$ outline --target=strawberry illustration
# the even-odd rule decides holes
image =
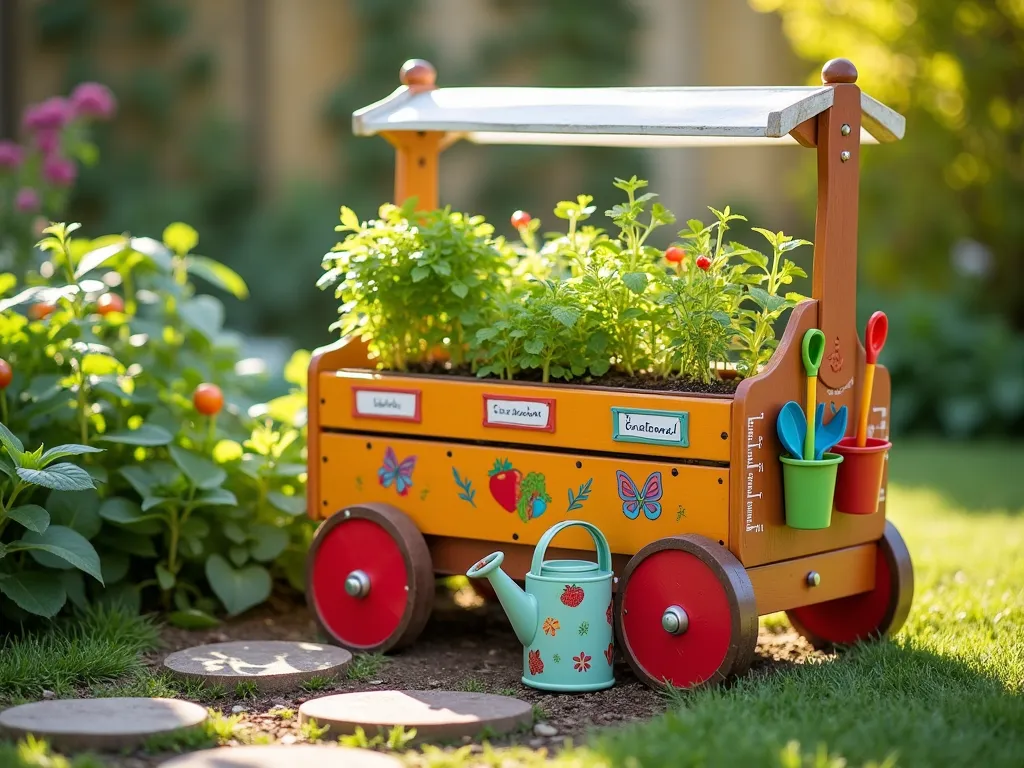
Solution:
[[[614,601],[612,599],[609,604],[606,610],[606,619],[609,625],[613,625],[613,605]]]
[[[496,460],[493,468],[489,473],[489,488],[493,498],[502,508],[511,513],[516,511],[522,474],[519,470],[514,469],[508,459]]]
[[[584,598],[584,590],[577,585],[567,585],[562,593],[560,597],[562,603],[569,607],[576,607],[580,605]]]
[[[535,675],[543,673],[544,667],[543,661],[541,659],[539,650],[532,650],[528,652],[528,663],[530,674]]]
[[[605,657],[609,665],[609,666],[613,666],[614,654],[614,645],[610,642],[608,646],[604,653]]]

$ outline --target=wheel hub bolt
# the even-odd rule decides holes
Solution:
[[[820,574],[816,571],[812,571],[807,574],[806,578],[806,582],[809,587],[815,587],[819,586],[821,582],[821,578]]]
[[[672,605],[665,610],[662,617],[662,626],[665,631],[672,635],[680,635],[686,632],[688,628],[688,617],[684,609],[677,605]]]
[[[368,575],[362,570],[353,570],[346,578],[344,586],[346,593],[350,596],[359,599],[365,598],[368,594],[370,590],[370,580]]]

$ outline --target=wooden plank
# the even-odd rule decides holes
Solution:
[[[685,533],[698,533],[727,545],[729,470],[651,460],[626,460],[456,444],[326,433],[320,435],[320,455],[310,455],[310,464],[320,464],[318,511],[326,517],[354,504],[389,503],[408,515],[424,535],[468,538],[495,542],[495,549],[507,542],[534,545],[551,524],[567,519],[583,519],[600,527],[614,552],[632,554],[654,539]],[[574,528],[558,538],[557,546],[591,551],[594,547],[587,533]],[[624,503],[634,488],[648,491],[647,498],[657,504],[633,510],[631,518]],[[399,492],[398,474],[412,483]],[[404,472],[395,468],[405,462]]]
[[[443,376],[413,376],[365,371],[342,370],[322,373],[319,385],[319,423],[323,427],[360,431],[391,433],[560,448],[727,462],[730,456],[730,397],[641,392],[572,385],[535,385]],[[656,411],[685,416],[686,445],[654,435],[650,444],[615,438],[617,429],[614,408],[631,412]],[[420,419],[373,418],[356,413],[359,393],[376,388],[415,393],[420,403]],[[499,423],[486,406],[504,400],[506,404],[521,403],[526,410],[550,415],[552,427],[524,428]]]
[[[687,87],[607,88],[466,87],[437,89],[415,93],[400,88],[387,98],[353,113],[353,130],[357,136],[389,131],[492,132],[536,132],[545,133],[662,135],[675,136],[784,137],[801,122],[827,110],[832,102],[832,88],[798,86],[713,88]]]
[[[784,139],[801,123],[816,117],[831,108],[835,91],[829,87],[745,87],[723,88],[679,87],[627,88],[544,88],[488,87],[425,89],[399,88],[389,96],[353,113],[353,131],[357,136],[389,132],[437,131],[467,136],[482,143],[537,143],[530,135],[550,137],[543,142],[594,144],[601,141],[592,137],[612,137],[615,145],[641,146],[666,144],[657,140],[671,137],[724,138],[736,141]],[[878,142],[894,142],[904,136],[905,118],[869,96],[862,94],[859,105],[867,135]]]
[[[862,91],[861,97],[862,122],[867,131],[880,143],[896,142],[905,136],[906,118]]]
[[[846,386],[853,381],[857,339],[856,316],[857,246],[859,176],[860,90],[854,83],[832,85],[836,92],[834,106],[818,118],[818,191],[812,276],[812,296],[819,301],[819,325],[826,338],[825,357],[818,375],[828,387],[835,388]],[[844,134],[844,126],[848,126],[849,132]]]
[[[530,569],[535,547],[513,542],[497,543],[489,541],[454,537],[427,536],[426,541],[430,552],[435,573],[443,575],[464,575],[469,566],[499,549],[504,553],[502,568],[512,579],[522,580]],[[548,547],[546,559],[596,559],[593,550],[572,549],[561,547]],[[623,573],[631,555],[612,553],[612,570],[618,574]]]
[[[795,530],[785,524],[781,463],[778,459],[783,450],[776,433],[776,420],[783,404],[789,400],[804,402],[806,379],[801,360],[800,341],[805,331],[817,325],[817,301],[807,301],[794,308],[778,348],[768,366],[757,376],[740,382],[734,402],[732,454],[733,482],[731,501],[731,550],[747,568],[833,550],[878,540],[884,531],[885,503],[880,503],[878,512],[872,515],[848,515],[833,511],[830,528],[821,530]],[[856,379],[844,388],[831,389],[818,379],[817,402],[838,408],[845,406],[855,414],[864,361],[864,350],[857,341]],[[890,386],[888,372],[878,365],[873,393],[872,414],[869,428],[878,438],[887,435]],[[886,490],[883,479],[882,500]]]
[[[871,543],[813,556],[748,569],[747,573],[754,587],[758,616],[870,591],[874,587],[877,544]],[[809,584],[808,577],[812,572],[818,574],[820,580],[816,586]]]

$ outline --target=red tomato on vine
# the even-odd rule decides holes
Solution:
[[[208,383],[203,383],[196,388],[193,395],[193,402],[197,411],[203,415],[212,416],[220,412],[223,406],[223,395],[221,389],[214,384]]]

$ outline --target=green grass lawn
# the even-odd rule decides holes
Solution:
[[[587,752],[617,765],[644,768],[648,766],[732,765],[827,766],[883,764],[906,766],[1024,766],[1024,446],[944,446],[930,442],[896,446],[892,452],[889,514],[908,543],[915,566],[915,600],[908,622],[892,643],[861,647],[828,662],[803,666],[759,680],[741,680],[730,689],[685,695],[682,707],[655,721],[600,736]]]
[[[565,752],[554,760],[558,766],[644,768],[675,766],[779,766],[783,768],[862,766],[1024,766],[1024,445],[945,445],[934,441],[898,444],[892,453],[889,514],[908,543],[915,566],[915,601],[907,624],[894,641],[857,648],[832,659],[740,681],[725,689],[683,694],[671,712],[652,721],[595,734],[587,746]],[[118,675],[137,672],[129,654],[111,658],[68,633],[69,650],[94,664],[40,669],[39,658],[47,649],[0,649],[0,698],[36,694],[41,686],[99,685]],[[544,755],[517,748],[475,755],[427,750],[405,754],[407,763],[418,766],[533,765],[545,761]],[[145,624],[118,627],[115,619],[98,619],[97,643],[106,643],[119,632],[130,637],[132,648],[146,647],[153,640]],[[14,748],[0,746],[0,765],[59,765],[31,758],[14,762]],[[76,766],[95,765],[83,758]]]

